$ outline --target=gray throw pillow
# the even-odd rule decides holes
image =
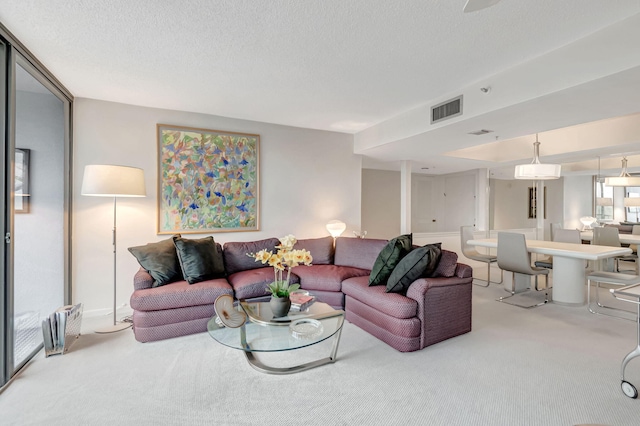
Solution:
[[[181,280],[183,277],[173,240],[173,237],[169,239],[154,243],[149,243],[143,246],[130,247],[128,249],[137,260],[141,267],[148,271],[154,280],[152,287],[158,287],[173,282]],[[175,236],[180,237],[179,233]]]
[[[214,240],[211,236],[200,239],[185,239],[174,235],[173,239],[184,278],[190,285],[199,282],[216,278],[220,278],[225,276],[224,262],[222,252],[219,245]]]
[[[432,276],[438,262],[441,252],[441,243],[427,245],[414,249],[399,262],[391,274],[387,282],[386,288],[386,292],[405,293],[409,287],[415,280],[424,276]]]
[[[389,241],[385,247],[381,251],[375,261],[369,277],[369,286],[386,285],[388,280],[394,269],[404,256],[405,256],[412,250],[412,234],[406,234],[395,238]]]

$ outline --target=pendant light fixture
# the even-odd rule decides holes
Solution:
[[[620,175],[617,177],[605,177],[605,184],[608,186],[620,187],[629,186],[640,186],[640,176],[631,176],[627,171],[627,158],[623,156],[622,163],[622,169]]]
[[[534,156],[533,160],[530,164],[518,165],[515,168],[514,179],[538,180],[548,180],[560,178],[561,172],[561,165],[555,164],[541,164],[539,158],[539,146],[538,135],[536,132],[536,140],[534,143]]]

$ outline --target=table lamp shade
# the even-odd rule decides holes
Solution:
[[[85,165],[81,194],[88,196],[121,197],[146,197],[144,177],[144,173],[142,169],[133,167],[112,165]]]
[[[331,221],[327,223],[326,228],[331,235],[332,237],[336,238],[342,234],[346,228],[346,224],[343,222],[339,220],[331,220]]]

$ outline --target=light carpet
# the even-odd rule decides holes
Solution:
[[[487,288],[474,287],[472,332],[412,353],[400,353],[352,324],[345,323],[337,362],[294,375],[278,376],[263,374],[251,368],[240,351],[221,346],[205,333],[145,344],[135,342],[131,330],[109,335],[92,334],[97,318],[84,320],[84,333],[67,354],[45,358],[41,352],[0,396],[0,425],[113,425],[173,424],[178,425],[348,425],[394,425],[399,424],[458,425],[573,425],[577,424],[640,425],[640,401],[627,398],[620,390],[620,364],[623,356],[635,346],[636,324],[588,313],[585,307],[577,308],[549,304],[529,311],[493,301],[505,292],[498,285]],[[327,356],[330,347],[324,343],[305,350],[270,355],[271,362],[298,361],[300,357]],[[628,366],[627,380],[640,386],[640,359]]]

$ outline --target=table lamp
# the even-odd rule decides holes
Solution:
[[[327,230],[331,235],[334,239],[340,236],[346,229],[346,225],[344,222],[337,220],[332,220],[327,223],[326,228]]]
[[[593,217],[582,217],[579,219],[583,226],[582,231],[592,229],[592,225],[597,222],[597,218]]]

